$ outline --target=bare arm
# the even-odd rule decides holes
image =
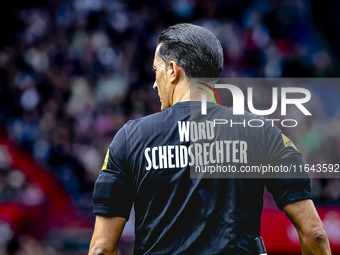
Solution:
[[[94,231],[91,242],[89,251],[89,255],[118,255],[118,247],[120,238],[126,222],[126,219],[121,217],[110,217],[96,216],[96,219]]]
[[[309,199],[288,204],[282,209],[295,227],[298,233],[302,251],[303,255],[325,255],[331,254],[329,242],[322,222],[315,208],[313,201]]]

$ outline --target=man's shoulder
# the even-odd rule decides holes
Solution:
[[[229,106],[218,105],[216,109],[217,109],[218,112],[224,111],[223,112],[230,117],[239,118],[243,118],[247,120],[254,119],[265,119],[265,118],[259,115],[257,115],[246,110],[242,111],[244,112],[240,114],[236,114],[234,113],[234,109],[232,106],[228,107]]]
[[[132,133],[136,132],[138,128],[139,130],[140,128],[144,129],[150,127],[156,123],[163,122],[165,111],[163,112],[159,112],[146,116],[137,119],[131,120],[130,120],[125,124],[123,128],[127,131],[126,132],[131,134]]]
[[[129,120],[117,133],[114,137],[111,143],[109,148],[116,147],[121,147],[126,145],[128,141],[129,146],[140,144],[141,145],[144,138],[149,137],[155,133],[156,128],[153,127],[156,126],[152,123],[160,122],[162,121],[163,111],[158,113],[153,114],[133,120]]]

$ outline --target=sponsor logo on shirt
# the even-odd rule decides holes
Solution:
[[[286,148],[287,147],[291,146],[292,147],[299,152],[299,151],[292,141],[286,136],[283,134],[282,133],[283,142]]]
[[[107,169],[107,165],[109,156],[109,151],[111,150],[108,149],[105,157],[103,165],[101,170],[103,170]]]

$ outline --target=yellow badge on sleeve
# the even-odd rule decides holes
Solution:
[[[103,170],[107,169],[107,165],[109,157],[109,149],[108,149],[105,157],[103,165],[101,170]]]
[[[286,136],[283,134],[282,133],[283,142],[285,146],[286,147],[290,146],[297,150],[299,153],[299,151],[292,141]]]

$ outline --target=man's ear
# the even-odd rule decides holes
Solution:
[[[179,75],[180,70],[178,69],[180,69],[179,65],[175,62],[174,61],[170,61],[169,64],[167,71],[167,73],[170,77],[170,82],[172,83],[176,83],[179,79],[180,73]]]

